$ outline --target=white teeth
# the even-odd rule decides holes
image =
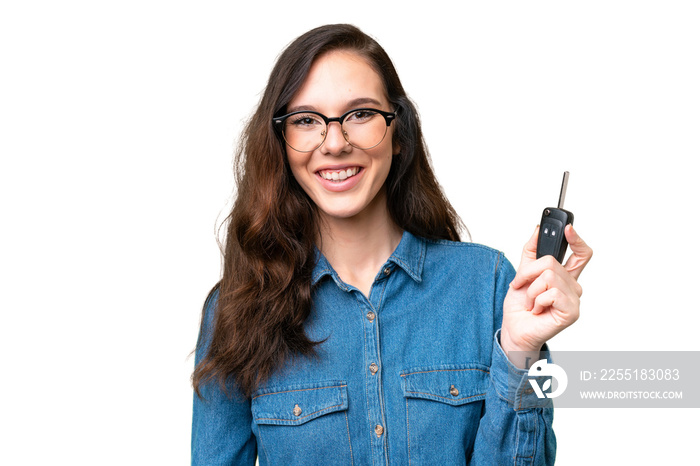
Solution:
[[[345,170],[333,171],[328,170],[320,171],[319,173],[321,177],[327,180],[340,181],[344,180],[355,175],[360,171],[359,167],[353,167]]]

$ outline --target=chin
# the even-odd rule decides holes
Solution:
[[[325,217],[329,218],[338,219],[350,219],[357,216],[361,211],[358,209],[320,209],[321,214]]]
[[[356,216],[362,212],[364,206],[350,205],[318,205],[319,212],[320,212],[322,216],[330,218],[339,219],[348,219],[352,218]]]

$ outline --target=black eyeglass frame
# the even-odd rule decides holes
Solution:
[[[319,148],[325,141],[327,135],[327,128],[331,122],[338,122],[342,131],[342,126],[345,119],[352,114],[359,111],[369,111],[374,112],[382,116],[385,120],[387,128],[392,124],[390,123],[396,119],[396,112],[388,112],[368,107],[363,107],[350,110],[339,117],[328,118],[320,112],[312,111],[305,111],[303,110],[294,112],[278,117],[273,117],[272,121],[276,130],[281,134],[286,144],[298,152],[311,152]],[[299,114],[313,114],[319,116],[325,123],[326,129],[323,133],[323,138],[319,144],[311,150],[301,151],[291,146],[284,135],[284,123],[288,118]],[[343,130],[343,136],[348,143],[354,147],[363,150],[374,148],[382,142],[386,135],[386,130],[381,140],[371,147],[358,147],[348,140],[347,133]]]

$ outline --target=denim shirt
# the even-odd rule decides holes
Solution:
[[[266,381],[247,399],[238,392],[229,397],[214,382],[203,387],[204,400],[194,397],[192,440],[192,465],[253,465],[257,455],[260,465],[411,465],[536,465],[553,464],[556,445],[552,425],[552,409],[545,403],[536,403],[525,370],[516,369],[505,356],[498,339],[504,298],[516,271],[500,252],[478,244],[427,240],[404,231],[400,244],[375,277],[369,296],[342,281],[320,252],[312,277],[313,309],[304,327],[310,339],[324,342],[317,347],[318,358],[295,357]],[[196,356],[197,364],[205,354],[217,297],[213,293],[206,305]]]

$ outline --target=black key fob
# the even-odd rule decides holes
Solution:
[[[563,209],[564,200],[568,183],[569,172],[564,172],[564,177],[560,194],[558,207],[549,207],[544,209],[540,223],[536,257],[539,258],[546,255],[552,255],[561,263],[563,263],[568,244],[564,234],[565,227],[569,224],[573,224],[574,217],[573,213]]]

